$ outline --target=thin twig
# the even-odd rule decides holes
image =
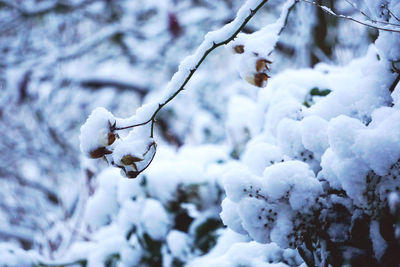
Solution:
[[[400,81],[400,72],[397,77],[390,87],[389,90],[391,93],[393,92],[397,85]]]
[[[284,9],[282,12],[278,21],[280,21],[283,19],[280,30],[279,29],[278,36],[280,36],[283,31],[286,27],[288,20],[290,12],[292,11],[295,6],[299,1],[300,0],[294,0],[287,8],[285,4]],[[273,53],[274,49],[273,49],[268,53],[268,57],[269,56]],[[286,11],[285,9],[286,7]]]
[[[76,259],[78,260],[70,261],[58,261],[60,262],[54,261],[40,261],[38,262],[38,266],[45,267],[63,267],[67,266],[76,265],[86,266],[87,262],[87,260],[85,259]]]
[[[374,23],[378,23],[383,24],[390,25],[398,27],[400,27],[400,24],[396,24],[384,21],[378,21],[374,19],[369,16],[363,11],[357,7],[358,6],[349,0],[344,0],[349,4],[355,9],[368,19],[372,22]]]
[[[156,148],[157,146],[155,142],[153,142],[149,147],[147,151],[145,152],[147,153],[142,154],[145,156],[150,150],[152,146],[154,147],[155,151],[152,156],[150,160],[146,165],[145,167],[140,170],[138,174],[142,173],[145,170],[149,167],[153,160],[155,156],[156,152]]]
[[[141,123],[136,124],[124,127],[117,127],[113,130],[122,130],[136,127],[148,124],[151,121],[151,117],[150,119],[145,121]]]
[[[386,8],[391,16],[393,16],[396,20],[400,22],[400,20],[387,6]]]
[[[67,83],[69,82],[77,84],[85,88],[93,89],[97,89],[105,87],[112,87],[119,91],[128,90],[136,93],[142,98],[147,94],[149,90],[147,88],[139,86],[140,85],[133,84],[115,79],[115,80],[111,79],[93,78],[84,79],[80,80],[76,80],[67,78],[62,81]]]
[[[400,33],[400,28],[399,30],[391,28],[385,28],[377,26],[371,24],[366,22],[360,21],[352,17],[339,14],[337,14],[327,7],[325,6],[323,6],[313,1],[306,0],[302,0],[302,1],[307,3],[312,4],[320,8],[327,13],[338,18],[347,19],[365,26],[373,28],[384,31]]]

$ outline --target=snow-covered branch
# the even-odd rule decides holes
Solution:
[[[363,21],[353,18],[353,17],[335,13],[334,11],[327,7],[319,4],[313,1],[307,0],[300,0],[307,3],[312,4],[320,8],[325,12],[328,14],[338,18],[349,20],[360,24],[365,26],[384,31],[391,32],[400,33],[400,25],[395,24],[391,23],[380,22],[375,20],[367,21]],[[378,23],[382,24],[386,24],[386,26],[381,26],[375,25]]]
[[[116,118],[110,113],[103,109],[96,109],[81,128],[81,150],[91,158],[104,158],[113,165],[121,169],[128,178],[135,178],[149,166],[153,159],[156,151],[156,144],[153,139],[156,117],[160,110],[177,96],[185,87],[196,71],[212,51],[221,46],[229,43],[238,37],[238,43],[248,38],[246,45],[240,44],[243,50],[239,54],[249,55],[250,62],[256,57],[251,67],[256,73],[252,73],[249,81],[256,86],[263,87],[268,79],[267,72],[271,63],[267,58],[272,52],[287,22],[289,14],[297,1],[293,0],[288,0],[283,6],[281,15],[277,21],[248,36],[238,36],[240,32],[257,12],[268,0],[248,0],[239,10],[235,19],[217,31],[209,32],[194,54],[184,59],[176,72],[159,98],[139,108],[133,117],[123,120]],[[124,144],[124,140],[120,138],[116,131],[128,129],[146,125],[151,122],[149,138],[143,131],[132,131],[127,138],[129,146]],[[93,135],[100,135],[100,139],[93,138]]]
[[[400,27],[400,24],[392,23],[385,21],[379,21],[374,19],[359,8],[358,7],[357,5],[349,0],[345,0],[345,1],[360,13],[370,21],[376,24],[392,25],[393,26]],[[396,17],[388,8],[388,11],[392,16],[396,18]]]
[[[150,104],[154,110],[149,118],[139,123],[133,123],[125,122],[121,124],[133,124],[127,126],[121,125],[118,121],[115,130],[121,130],[144,125],[151,122],[151,131],[150,136],[153,137],[154,125],[155,119],[159,111],[182,91],[193,75],[203,62],[208,55],[214,50],[219,47],[227,44],[235,38],[257,12],[268,0],[257,1],[249,0],[240,8],[235,19],[231,22],[219,30],[207,34],[205,39],[193,55],[188,57],[180,64],[178,72],[174,74],[174,75],[159,99]],[[145,109],[149,109],[148,105]],[[135,121],[139,119],[136,117]]]
[[[250,20],[267,1],[248,1],[240,8],[234,21],[226,25],[221,29],[207,34],[203,42],[192,56],[187,57],[180,65],[178,72],[174,75],[159,99],[146,106],[146,110],[153,108],[154,112],[146,119],[142,120],[142,122],[136,123],[139,118],[133,118],[133,123],[129,119],[121,122],[117,121],[117,124],[114,130],[121,130],[144,125],[151,122],[151,132],[150,136],[153,137],[153,130],[156,117],[159,111],[182,91],[193,75],[203,62],[208,55],[214,50],[219,47],[227,44],[234,40]],[[268,25],[259,31],[251,35],[251,38],[255,39],[258,44],[264,42],[261,51],[251,51],[256,54],[267,55],[271,54],[277,42],[279,36],[283,30],[287,22],[288,17],[291,10],[298,1],[292,0],[288,0],[283,6],[281,15],[275,24]],[[255,48],[256,44],[250,45]],[[265,61],[263,65],[268,64]],[[126,124],[133,124],[126,126]],[[241,36],[239,40],[243,38]]]

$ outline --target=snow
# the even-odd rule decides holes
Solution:
[[[283,248],[294,247],[297,241],[295,229],[301,228],[303,223],[308,224],[306,217],[312,213],[324,191],[321,181],[327,181],[328,187],[343,190],[354,205],[374,211],[376,204],[381,208],[382,202],[367,205],[367,191],[371,186],[367,179],[373,173],[382,177],[380,184],[373,190],[380,200],[387,200],[387,191],[391,192],[397,185],[395,167],[400,157],[399,151],[398,114],[396,107],[387,107],[391,99],[388,89],[395,76],[386,73],[387,67],[376,55],[381,52],[371,45],[366,56],[353,61],[341,68],[319,64],[312,70],[286,71],[272,78],[266,88],[260,91],[256,104],[242,101],[228,108],[228,114],[239,114],[228,119],[228,128],[239,127],[246,122],[256,123],[262,121],[264,126],[251,134],[237,131],[235,139],[244,138],[244,153],[240,155],[240,162],[224,175],[223,182],[227,196],[222,205],[221,217],[225,225],[239,233],[246,232],[255,241],[263,243],[275,242]],[[347,223],[335,223],[326,228],[334,243],[350,238]],[[326,96],[312,97],[311,107],[303,107],[311,88],[328,89],[330,93]],[[242,123],[231,118],[238,117],[241,109],[247,110]],[[371,235],[380,243],[376,230],[371,230]],[[237,44],[244,44],[243,36],[237,39]],[[242,63],[245,70],[254,63]],[[383,249],[375,254],[378,259],[382,254]],[[257,117],[256,113],[263,113],[263,117]],[[266,210],[271,211],[270,215],[265,215]],[[373,73],[385,73],[381,75],[373,75]],[[301,219],[295,219],[299,216],[306,216]],[[377,242],[373,248],[380,246]],[[346,204],[349,209],[355,208]]]
[[[15,244],[5,242],[0,244],[0,254],[1,264],[4,264],[4,266],[34,266],[33,262],[35,262],[34,257],[31,256],[22,249],[17,247]]]
[[[117,196],[118,200],[119,203],[123,203],[132,199],[136,199],[138,197],[143,197],[144,193],[140,185],[137,181],[129,179],[120,179],[118,186]]]
[[[285,155],[292,156],[294,157],[298,152],[304,150],[304,147],[302,143],[301,132],[300,127],[300,123],[301,122],[286,118],[281,120],[277,127],[277,144],[282,150]]]
[[[117,122],[117,127],[126,127],[137,124],[145,122],[151,119],[152,116],[155,111],[158,107],[158,103],[153,102],[151,103],[144,104],[137,109],[135,115],[132,116],[128,118],[122,119],[118,119]]]
[[[226,127],[229,139],[232,144],[239,147],[241,150],[243,145],[247,142],[250,137],[254,136],[259,133],[260,117],[258,116],[255,104],[252,100],[246,97],[236,96],[231,98],[228,104],[228,117],[226,123]]]
[[[242,225],[242,221],[238,213],[238,209],[234,202],[229,199],[230,198],[226,198],[221,202],[222,211],[220,214],[221,218],[224,223],[224,224],[237,233],[245,235],[247,233],[244,229]]]
[[[142,204],[141,202],[137,202],[130,200],[126,200],[123,202],[121,202],[121,206],[118,214],[117,221],[119,225],[120,229],[120,230],[124,235],[128,234],[131,229],[135,227],[135,225],[139,225],[141,221],[140,215],[142,211]],[[132,216],[135,215],[137,216]]]
[[[134,171],[143,170],[145,167],[153,157],[155,153],[155,150],[152,145],[155,141],[151,138],[147,138],[140,135],[137,135],[135,131],[131,131],[127,137],[123,141],[119,142],[117,141],[112,155],[115,163],[120,166],[124,166],[127,171],[133,170]],[[134,163],[129,160],[124,160],[128,157],[136,158]]]
[[[132,247],[133,244],[131,242],[130,246],[126,246],[122,247],[120,251],[121,263],[122,266],[135,266],[139,264],[143,254],[142,250],[137,246]]]
[[[224,187],[226,193],[228,198],[237,203],[240,199],[248,194],[247,191],[253,183],[255,178],[247,168],[243,168],[236,167],[231,170],[225,174],[223,179]]]
[[[160,202],[154,199],[148,199],[144,204],[143,209],[141,215],[141,221],[143,225],[144,230],[149,234],[152,239],[157,240],[161,240],[165,239],[169,228],[169,221],[168,216],[165,210]]]
[[[149,257],[142,236],[147,235],[154,242],[160,241],[168,247],[168,251],[163,247],[163,259],[179,258],[183,261],[190,261],[193,253],[190,249],[193,243],[193,236],[196,229],[209,216],[216,217],[219,211],[216,207],[219,192],[215,189],[215,184],[218,177],[212,170],[222,160],[227,159],[227,152],[224,146],[208,145],[209,146],[187,147],[179,151],[175,151],[165,146],[161,147],[157,159],[159,167],[151,171],[151,166],[147,174],[140,179],[147,184],[122,178],[117,169],[110,167],[102,171],[97,180],[95,192],[88,200],[84,215],[84,224],[80,229],[83,234],[91,236],[92,240],[76,242],[60,260],[64,262],[72,262],[84,258],[88,259],[88,265],[93,266],[105,261],[109,257],[118,255],[121,266],[141,265],[144,258]],[[190,203],[180,203],[182,209],[187,211],[189,215],[199,219],[199,224],[191,224],[192,229],[189,233],[173,229],[175,213],[167,208],[180,197],[177,193],[182,189],[187,190]],[[177,173],[171,173],[170,193],[167,187],[163,187],[163,183],[169,179],[164,174],[174,171]],[[192,164],[181,164],[183,159]],[[175,174],[180,172],[180,176]]]
[[[341,115],[331,120],[327,130],[329,142],[331,148],[338,156],[343,158],[352,157],[354,153],[351,148],[355,141],[355,137],[361,129],[365,127],[359,120],[349,117]]]
[[[257,175],[262,175],[265,168],[279,162],[283,161],[283,154],[279,147],[265,142],[252,142],[247,145],[242,157],[242,161]]]
[[[388,200],[390,211],[393,215],[399,208],[400,200],[398,193],[393,192],[389,194],[388,199]]]
[[[366,130],[361,131],[356,140],[355,139],[354,149],[358,151],[358,154],[375,173],[382,176],[389,172],[390,166],[396,162],[400,157],[400,112],[391,110],[390,115],[385,111],[385,118],[378,119],[373,115],[371,123]],[[379,122],[379,126],[374,124]],[[375,119],[379,121],[375,122]]]
[[[322,193],[322,188],[307,164],[297,161],[289,161],[287,162],[277,163],[264,169],[263,178],[252,175],[248,169],[244,168],[233,169],[230,173],[227,173],[224,179],[224,185],[227,196],[222,205],[223,209],[221,216],[224,223],[234,230],[240,233],[247,231],[250,236],[256,241],[264,243],[272,241],[276,242],[281,246],[285,248],[290,247],[290,241],[286,237],[293,231],[292,212],[299,210],[305,212],[313,206],[316,198]],[[278,204],[285,198],[284,204]],[[241,223],[238,219],[238,213]]]
[[[154,164],[151,165],[146,172],[146,180],[149,185],[149,192],[153,195],[160,199],[162,203],[167,203],[176,197],[177,192],[176,191],[179,186],[188,186],[198,184],[203,184],[208,188],[204,194],[207,194],[207,190],[211,190],[213,176],[207,174],[208,170],[208,166],[214,163],[226,158],[226,152],[223,146],[210,146],[189,147],[189,146],[181,150],[176,154],[169,150],[163,150],[162,147],[154,160]]]
[[[283,267],[288,265],[280,262],[283,258],[291,264],[299,264],[300,260],[295,257],[293,251],[286,250],[282,250],[275,244],[261,244],[254,242],[241,242],[235,243],[223,254],[217,257],[201,261],[192,262],[197,264],[189,264],[189,267],[200,266],[221,267],[250,266],[271,267]]]
[[[383,57],[384,57],[390,61],[395,62],[400,59],[400,39],[398,36],[398,32],[394,32],[380,31],[378,38],[375,43],[378,49],[381,53]],[[368,5],[370,9],[374,14],[377,18],[378,16],[381,21],[383,19],[382,16],[388,12],[385,10],[379,14],[375,12],[385,6],[384,1],[380,0],[380,6],[379,3],[374,3],[369,1]],[[400,4],[396,1],[387,1],[387,9],[391,11],[393,15],[394,14],[400,14]],[[399,30],[399,26],[398,16],[394,17],[394,16],[390,14],[388,22],[392,23],[398,26],[389,27],[387,28],[392,28],[398,31]]]
[[[116,214],[118,210],[118,204],[116,200],[117,188],[118,182],[121,177],[118,170],[113,168],[105,170],[100,174],[98,184],[99,182],[98,189],[92,197],[88,201],[85,215],[86,221],[92,230],[96,230],[102,226],[108,224],[113,219]]]
[[[91,252],[88,256],[88,265],[86,266],[91,267],[100,266],[105,262],[108,257],[119,252],[126,243],[124,242],[126,241],[121,238],[111,238],[103,240],[102,241],[102,245],[96,248],[98,249],[91,251]]]
[[[346,115],[360,119],[363,122],[367,123],[373,110],[383,105],[387,105],[391,101],[388,89],[390,86],[390,79],[386,70],[387,66],[381,61],[377,60],[377,51],[374,46],[370,46],[366,56],[352,61],[340,71],[334,68],[324,75],[326,80],[323,86],[333,91],[326,97],[311,107],[306,113],[318,115],[327,120],[340,115]],[[373,73],[383,73],[380,75],[373,75]],[[354,83],[355,79],[360,82]]]
[[[319,159],[329,146],[328,136],[327,132],[328,122],[322,118],[317,116],[311,116],[305,117],[301,122],[300,128],[302,141],[304,148],[314,153],[314,155],[317,155]]]
[[[289,99],[288,101],[282,102],[278,102],[275,104],[270,106],[269,111],[266,115],[265,118],[265,128],[269,129],[272,133],[276,133],[278,124],[280,123],[283,118],[290,118],[295,120],[299,120],[303,117],[302,112],[302,106],[298,102],[292,101]]]
[[[86,121],[81,128],[81,133],[79,138],[80,144],[81,152],[90,157],[90,153],[96,149],[101,147],[105,147],[109,146],[108,134],[110,131],[110,127],[115,121],[114,116],[108,111],[104,108],[99,107],[92,111],[92,112]]]
[[[204,170],[200,163],[195,162],[197,161],[187,160],[178,161],[172,160],[165,160],[157,164],[154,164],[147,172],[147,178],[150,185],[150,192],[155,195],[156,195],[164,202],[168,202],[168,200],[172,199],[176,188],[178,184],[184,181],[187,183],[197,183],[205,180],[203,174]]]
[[[170,231],[167,237],[167,245],[170,250],[172,255],[177,258],[182,260],[182,261],[186,260],[190,253],[189,241],[187,235],[181,231],[173,230],[171,231]]]
[[[288,17],[289,9],[295,4],[295,0],[288,0],[282,7],[282,13],[276,22],[265,26],[256,32],[249,34],[240,33],[234,41],[229,44],[229,49],[233,51],[238,46],[243,46],[243,52],[238,55],[240,57],[240,61],[238,68],[239,73],[242,78],[251,84],[260,87],[266,87],[268,78],[264,81],[258,81],[257,75],[264,74],[268,75],[269,67],[268,69],[269,63],[264,67],[260,67],[259,62],[271,62],[271,58],[270,56],[274,49],[279,39],[281,32],[285,26],[286,18]]]
[[[391,61],[398,61],[400,58],[400,51],[399,47],[400,45],[400,41],[398,37],[398,33],[390,32],[381,32],[380,35],[376,41],[376,45],[377,47],[384,57]]]
[[[314,204],[313,201],[322,191],[321,186],[315,178],[314,173],[310,170],[308,165],[299,161],[290,161],[279,163],[265,169],[264,174],[263,186],[262,189],[265,190],[269,197],[273,201],[283,197],[289,192],[289,203],[294,210],[303,209],[308,209]]]
[[[375,221],[372,221],[370,227],[370,237],[372,241],[374,254],[375,254],[376,259],[380,260],[383,255],[384,254],[387,247],[387,243],[386,242],[383,238],[380,233],[379,227],[379,222]]]

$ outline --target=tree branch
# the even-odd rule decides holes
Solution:
[[[400,20],[389,8],[385,8],[388,10],[389,14],[393,16],[396,20],[400,22]]]
[[[384,31],[400,33],[400,29],[391,28],[387,27],[386,28],[374,25],[370,23],[365,21],[361,21],[356,19],[352,17],[339,14],[337,14],[327,7],[319,4],[313,1],[305,0],[300,0],[307,3],[312,4],[320,8],[327,13],[338,18],[350,20],[359,24],[376,29]]]
[[[392,84],[390,88],[389,89],[390,92],[392,93],[396,87],[397,85],[400,81],[400,73],[398,73],[397,77],[393,83]]]
[[[208,55],[214,50],[219,47],[226,44],[235,39],[238,34],[246,25],[257,12],[268,0],[261,0],[252,10],[248,0],[240,9],[235,19],[230,23],[226,25],[220,30],[208,34],[203,42],[193,56],[186,58],[179,66],[193,58],[198,58],[198,60],[190,70],[177,90],[172,93],[167,99],[158,104],[158,106],[150,118],[141,123],[136,124],[124,127],[118,127],[114,130],[121,130],[135,127],[147,124],[151,122],[151,130],[150,137],[153,137],[155,119],[160,110],[178,95],[182,91],[193,75],[203,62]],[[172,87],[171,82],[176,78],[183,74],[187,69],[181,67],[171,80],[169,86]],[[219,34],[227,35],[229,36],[219,41],[215,40],[220,38]],[[214,36],[214,40],[215,41],[211,41],[207,37]],[[211,47],[202,51],[206,47],[212,43]],[[247,16],[243,16],[245,12],[248,12]],[[250,13],[249,11],[245,9],[250,8]],[[238,27],[232,27],[238,24]],[[225,31],[231,32],[226,34]]]
[[[363,11],[357,7],[357,5],[349,0],[344,0],[369,20],[374,23],[378,23],[388,25],[397,26],[395,27],[400,27],[400,24],[396,24],[384,21],[379,21],[375,20],[369,16]],[[396,18],[391,12],[389,9],[387,10]]]
[[[64,13],[72,11],[83,7],[96,1],[97,0],[86,0],[76,4],[68,3],[64,1],[55,1],[50,4],[44,4],[40,5],[35,9],[28,9],[18,4],[13,1],[5,0],[0,0],[0,4],[13,9],[17,10],[21,15],[25,17],[29,17],[45,15],[46,13],[55,12]]]
[[[26,246],[26,247],[31,248],[34,243],[33,237],[35,232],[27,230],[26,228],[20,227],[16,225],[12,225],[12,228],[7,226],[3,224],[1,228],[0,229],[0,235],[4,241],[4,239],[15,239],[19,241]]]
[[[133,91],[137,93],[142,97],[147,94],[149,90],[146,88],[133,84],[122,81],[109,79],[95,78],[90,78],[86,79],[83,79],[77,82],[83,87],[98,89],[98,88],[109,87],[113,87],[117,89],[118,90],[128,90]]]
[[[25,179],[21,176],[14,173],[9,172],[5,170],[1,170],[0,173],[0,179],[11,177],[15,178],[15,179],[20,185],[28,187],[39,191],[43,193],[47,198],[51,202],[56,205],[60,202],[58,195],[53,191],[51,189],[40,183],[35,181],[30,181]]]
[[[86,266],[87,262],[87,260],[85,259],[76,259],[78,260],[70,261],[58,261],[60,262],[53,261],[55,262],[49,261],[39,261],[38,266],[49,267],[62,267],[74,265],[80,264],[78,265],[82,266]]]

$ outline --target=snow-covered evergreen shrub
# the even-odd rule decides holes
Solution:
[[[367,55],[341,68],[320,65],[313,69],[284,72],[271,79],[269,87],[260,92],[256,110],[262,110],[264,127],[251,138],[247,145],[239,166],[224,176],[224,186],[228,197],[223,202],[222,220],[233,230],[250,235],[254,240],[264,243],[275,242],[283,248],[296,248],[309,266],[324,264],[339,266],[349,263],[353,266],[385,264],[395,264],[398,259],[393,253],[398,248],[395,207],[390,213],[390,198],[396,204],[399,187],[400,131],[399,124],[400,114],[396,103],[392,100],[389,89],[397,74],[390,72],[390,62],[386,61],[384,52],[371,46]],[[329,88],[329,94],[314,100],[314,104],[305,101],[316,88]],[[295,107],[292,112],[287,108],[279,112],[278,106]]]
[[[262,243],[274,242],[283,248],[297,249],[307,266],[397,266],[400,261],[396,252],[400,247],[398,201],[400,190],[399,174],[400,146],[400,116],[397,98],[400,89],[398,85],[400,73],[396,66],[400,59],[398,42],[400,38],[399,32],[381,32],[375,45],[371,45],[366,55],[342,67],[319,64],[313,69],[286,71],[272,78],[268,87],[260,91],[258,101],[250,111],[261,111],[258,116],[262,118],[263,128],[248,138],[247,144],[239,165],[224,176],[224,186],[227,196],[223,203],[222,219],[228,227],[239,233],[247,234],[255,240]],[[398,3],[387,4],[389,9],[398,10]],[[392,14],[386,21],[399,23]],[[246,121],[248,125],[257,124],[260,120]],[[234,119],[229,124],[241,126],[241,119],[236,125]]]

